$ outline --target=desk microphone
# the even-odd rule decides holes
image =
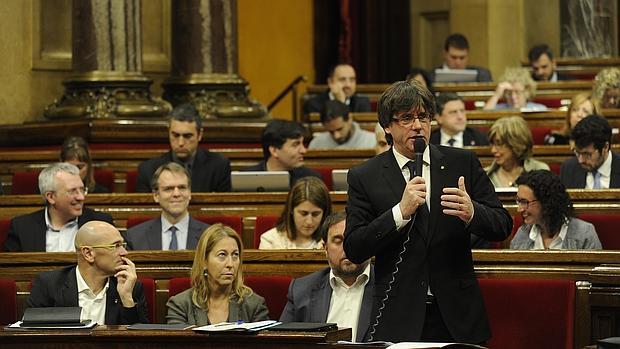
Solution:
[[[417,136],[414,141],[415,160],[416,168],[416,176],[422,176],[423,160],[423,154],[427,146],[425,140],[423,136]]]

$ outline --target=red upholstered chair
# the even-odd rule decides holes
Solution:
[[[128,171],[126,174],[126,187],[125,189],[127,193],[134,193],[136,192],[137,180],[138,173],[136,169],[135,171]]]
[[[549,163],[550,171],[559,176],[560,175],[560,171],[562,163]]]
[[[317,168],[312,168],[316,171],[321,175],[322,179],[326,186],[329,191],[332,191],[333,189],[332,168],[326,167],[315,167]]]
[[[0,311],[0,325],[7,325],[16,322],[17,318],[16,284],[14,280],[10,279],[0,279],[0,309],[3,311]]]
[[[156,305],[155,290],[155,281],[151,278],[146,278],[142,277],[138,279],[141,283],[143,287],[143,291],[146,299],[149,317],[149,323],[155,323],[156,312],[155,309]]]
[[[104,169],[95,169],[94,175],[96,183],[100,184],[110,190],[110,192],[114,192],[115,190],[114,178],[115,176],[113,171],[112,170]]]
[[[604,249],[611,249],[616,250],[620,249],[620,234],[617,229],[620,224],[620,216],[613,214],[586,213],[579,215],[579,218],[585,221],[592,223],[595,227],[598,236]]]
[[[129,215],[127,219],[126,224],[126,228],[128,229],[139,224],[155,218],[156,216],[135,215],[133,216]]]
[[[526,348],[530,349],[565,348],[573,348],[573,335],[575,312],[575,283],[571,280],[529,279],[479,279],[480,284],[492,333],[492,337],[486,346],[490,348],[515,349]]]
[[[38,178],[40,171],[32,171],[30,172],[17,172],[13,173],[12,180],[12,186],[11,195],[21,195],[38,194]]]
[[[477,109],[475,105],[475,101],[471,100],[465,100],[464,102],[466,111],[467,110],[475,110]]]
[[[4,244],[7,238],[10,225],[11,219],[4,219],[0,220],[0,251],[4,251]]]
[[[269,311],[269,315],[270,319],[278,320],[287,302],[287,295],[289,286],[292,279],[290,276],[272,275],[274,276],[248,276],[244,277],[244,281],[247,286],[253,289],[254,292],[264,297]]]
[[[547,127],[533,127],[532,126],[531,131],[533,138],[534,145],[544,145],[544,140],[545,136],[551,132],[553,128]]]
[[[562,107],[562,98],[552,98],[534,97],[533,102],[542,104],[548,107],[549,108],[558,108]]]
[[[190,288],[191,288],[191,279],[188,277],[177,277],[179,278],[174,278],[170,279],[169,284],[169,293],[168,298],[169,298]]]
[[[254,244],[253,248],[258,249],[260,242],[260,236],[265,232],[275,226],[278,220],[279,216],[257,216],[256,221],[256,225],[255,225],[253,242]]]
[[[211,216],[199,215],[194,218],[208,224],[213,225],[211,224],[221,223],[228,226],[232,228],[242,237],[243,231],[243,226],[242,217],[233,215],[229,216]]]

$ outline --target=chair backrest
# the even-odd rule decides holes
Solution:
[[[551,127],[531,127],[530,129],[533,137],[533,141],[534,145],[544,145],[544,142],[545,136],[551,133],[552,129]]]
[[[531,279],[479,279],[480,284],[492,333],[492,337],[488,344],[489,348],[515,349],[520,348],[539,349],[554,348],[573,348],[573,333],[575,313],[575,283],[571,280]]]
[[[3,311],[0,311],[0,325],[7,325],[16,322],[17,318],[17,314],[16,285],[15,281],[11,279],[0,279],[0,309]]]
[[[604,249],[609,250],[611,249],[616,250],[620,249],[620,233],[617,229],[620,224],[620,216],[614,214],[596,213],[584,213],[579,216],[580,219],[592,223],[595,227],[598,236]]]
[[[214,216],[198,215],[194,217],[194,218],[208,224],[213,225],[211,224],[221,223],[230,227],[234,229],[238,233],[240,237],[243,236],[243,224],[242,217],[233,215],[231,216]]]
[[[317,171],[321,176],[324,183],[329,191],[333,191],[333,185],[332,172],[333,168],[329,167],[314,167],[313,170]]]
[[[152,219],[156,217],[156,216],[136,215],[131,215],[127,217],[126,226],[127,229]]]
[[[169,298],[191,287],[191,281],[190,277],[176,277],[178,278],[173,278],[169,280],[169,285],[168,290],[169,288],[168,298]]]
[[[254,244],[253,248],[258,249],[260,242],[260,236],[265,232],[275,226],[278,220],[279,216],[270,215],[266,216],[256,216],[256,223],[254,231],[253,244]]]
[[[149,317],[149,323],[155,323],[156,321],[155,316],[156,318],[156,306],[155,287],[155,283],[152,278],[148,278],[141,277],[139,280],[143,286],[143,290],[147,304]]]
[[[269,311],[269,318],[275,320],[279,319],[286,305],[288,289],[292,279],[290,276],[274,275],[269,276],[247,276],[243,279],[246,285],[253,289],[254,292],[264,297]]]
[[[39,192],[38,187],[38,178],[40,171],[32,171],[28,172],[14,172],[12,176],[12,186],[11,195],[25,195],[36,194]]]
[[[127,171],[126,174],[126,185],[125,189],[126,193],[134,193],[136,192],[137,182],[138,171],[137,170],[133,170],[131,171]]]
[[[95,169],[94,173],[95,181],[96,183],[100,184],[105,187],[111,192],[115,191],[114,175],[114,171],[106,169]]]
[[[0,222],[0,252],[5,250],[4,247],[5,242],[7,238],[8,234],[9,226],[10,228],[11,219],[1,219]]]
[[[265,298],[266,303],[269,310],[269,318],[278,320],[287,302],[287,298],[288,288],[292,279],[290,276],[283,276],[277,275],[275,276],[244,276],[244,283],[249,287],[257,294]],[[183,277],[170,279],[169,286],[169,298],[191,287],[191,282],[189,277]]]

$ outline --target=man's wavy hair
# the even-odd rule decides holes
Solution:
[[[525,172],[518,177],[516,181],[516,185],[525,185],[531,189],[542,208],[542,215],[545,227],[552,233],[557,233],[568,219],[575,217],[575,211],[572,203],[564,185],[556,174],[547,170],[532,170],[534,171]]]

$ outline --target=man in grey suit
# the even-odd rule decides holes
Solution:
[[[340,327],[348,327],[352,328],[353,341],[362,342],[367,336],[371,316],[374,279],[374,272],[369,259],[360,264],[355,264],[348,260],[344,252],[342,244],[344,239],[345,222],[346,216],[344,212],[338,212],[327,217],[321,228],[323,239],[325,243],[325,252],[330,267],[292,281],[288,293],[288,302],[280,318],[281,322],[335,322]]]
[[[151,184],[154,201],[160,205],[162,209],[161,216],[128,229],[126,233],[126,240],[130,250],[172,250],[195,249],[200,236],[209,225],[196,220],[189,215],[188,208],[191,197],[191,186],[189,174],[184,167],[174,162],[170,162],[159,167],[154,173]]]

